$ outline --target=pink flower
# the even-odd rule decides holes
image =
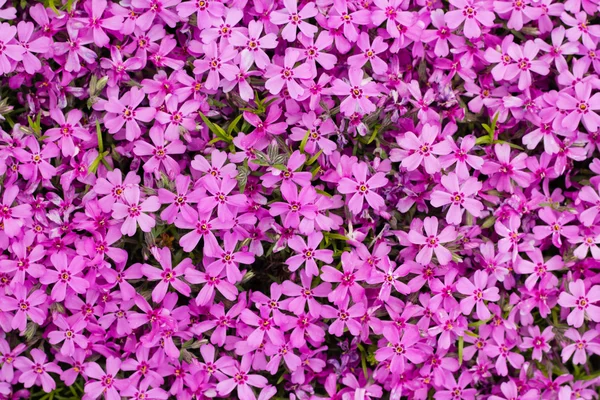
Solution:
[[[53,42],[49,37],[42,36],[36,37],[33,35],[34,31],[34,24],[30,22],[20,21],[17,25],[17,30],[18,40],[24,52],[22,55],[23,61],[23,67],[28,74],[33,74],[41,69],[42,67],[41,61],[32,53],[38,53],[42,54],[47,52]]]
[[[528,261],[522,258],[518,258],[514,268],[520,274],[530,274],[525,281],[525,286],[528,290],[532,290],[537,282],[547,276],[549,276],[552,282],[557,280],[550,272],[551,271],[560,270],[564,268],[564,264],[561,256],[555,256],[545,261],[542,253],[537,247],[534,251],[527,253],[532,261]]]
[[[77,21],[79,27],[86,29],[91,29],[92,36],[95,44],[100,47],[107,47],[111,39],[107,35],[104,30],[119,31],[123,22],[123,17],[119,15],[115,15],[108,17],[102,17],[107,7],[107,0],[95,0],[92,2],[83,3],[89,18],[76,18],[75,21]]]
[[[120,381],[120,379],[116,379],[117,373],[119,372],[121,364],[121,360],[110,355],[106,360],[106,373],[96,362],[90,362],[87,366],[86,371],[86,375],[92,379],[87,381],[84,388],[86,395],[93,399],[95,399],[103,395],[106,400],[119,400],[121,397],[116,387],[116,386]]]
[[[600,124],[600,116],[595,111],[600,109],[600,93],[596,93],[591,96],[592,86],[588,83],[584,83],[580,82],[575,85],[575,97],[569,94],[565,91],[561,91],[556,103],[557,107],[568,112],[562,121],[562,127],[567,128],[571,128],[575,127],[582,121],[588,131],[595,132]]]
[[[3,305],[3,311],[16,311],[12,319],[10,326],[12,329],[16,329],[22,332],[25,331],[28,317],[38,325],[42,325],[46,319],[46,312],[40,306],[45,304],[47,297],[45,293],[41,290],[32,291],[28,296],[28,291],[24,285],[16,285],[13,290],[13,297],[4,296],[0,298]]]
[[[186,18],[195,12],[196,12],[197,21],[208,21],[212,24],[225,14],[225,8],[224,4],[217,0],[205,0],[201,1],[194,0],[190,1],[186,1],[178,4],[176,8],[178,13],[182,18]]]
[[[271,22],[277,25],[286,25],[281,32],[281,36],[289,42],[293,42],[296,38],[298,28],[305,35],[312,38],[317,31],[317,27],[304,21],[317,15],[318,11],[315,6],[315,3],[309,2],[298,12],[298,7],[297,0],[282,0],[285,8],[271,13]]]
[[[440,265],[447,265],[452,259],[452,253],[440,244],[451,242],[456,239],[457,235],[456,231],[451,225],[447,226],[438,234],[438,219],[435,217],[426,217],[423,222],[423,226],[427,237],[423,236],[419,228],[419,231],[411,229],[408,235],[409,242],[422,246],[415,259],[420,265],[428,265],[431,259],[434,252]]]
[[[19,357],[14,361],[16,369],[19,369],[22,373],[19,378],[19,382],[23,383],[25,388],[29,388],[35,385],[41,385],[45,393],[50,393],[55,389],[56,385],[53,379],[49,374],[49,372],[59,374],[62,372],[60,367],[55,362],[47,362],[47,356],[42,350],[35,348],[30,351],[33,361],[30,360],[25,357]]]
[[[447,24],[450,29],[457,29],[464,21],[464,33],[467,38],[471,39],[479,37],[481,34],[481,30],[480,25],[486,27],[492,27],[494,24],[495,14],[485,9],[484,5],[479,1],[474,2],[466,0],[451,0],[450,3],[458,9],[446,13],[445,18]]]
[[[524,0],[522,1],[494,1],[493,4],[494,11],[500,14],[506,14],[510,13],[510,17],[507,23],[507,28],[519,31],[523,28],[524,23],[527,23],[532,20],[537,20],[542,15],[543,11],[540,7],[531,7],[528,0]]]
[[[340,103],[340,109],[347,117],[356,112],[367,114],[375,111],[376,107],[370,99],[378,97],[380,94],[377,84],[373,82],[368,78],[364,79],[364,72],[360,69],[353,68],[348,71],[349,83],[339,79],[334,80],[331,86],[330,93],[339,96],[348,96]]]
[[[51,332],[48,334],[49,342],[54,345],[63,342],[61,349],[61,354],[67,356],[73,356],[75,353],[75,343],[81,348],[86,350],[88,343],[85,335],[82,331],[86,327],[87,323],[84,319],[73,318],[73,316],[67,319],[65,319],[62,315],[58,315],[56,319],[52,322],[60,329]]]
[[[195,119],[197,115],[199,104],[196,100],[189,100],[184,102],[180,107],[176,98],[177,97],[170,97],[166,102],[166,109],[157,111],[155,119],[162,124],[166,125],[166,129],[164,131],[164,136],[167,140],[175,142],[181,137],[182,130],[193,131],[196,129],[196,123]],[[159,127],[155,125],[154,129],[162,131]]]
[[[210,249],[210,253],[205,256],[217,259],[209,264],[206,269],[214,276],[217,276],[221,271],[225,270],[227,275],[227,280],[232,284],[236,284],[241,281],[243,276],[239,269],[239,264],[251,264],[254,262],[255,258],[252,253],[245,251],[236,251],[237,242],[230,233],[226,233],[223,242],[223,248],[217,245],[215,249]]]
[[[50,113],[53,120],[59,124],[59,128],[53,128],[46,131],[46,136],[53,142],[59,141],[63,156],[68,157],[73,156],[79,153],[79,147],[75,147],[75,144],[72,138],[76,138],[82,141],[87,141],[91,139],[91,135],[89,134],[88,130],[83,128],[79,122],[83,116],[81,111],[75,109],[68,112],[66,120],[64,115],[60,109],[56,108],[50,111]]]
[[[456,287],[459,293],[469,296],[461,300],[460,305],[461,312],[466,315],[470,315],[474,306],[476,306],[476,312],[478,320],[488,320],[491,315],[484,301],[498,301],[500,298],[499,290],[496,286],[489,287],[488,276],[487,272],[478,269],[474,274],[473,283],[468,279],[463,276],[457,283]]]
[[[357,45],[362,52],[363,53],[352,56],[348,58],[348,65],[352,68],[360,69],[368,62],[370,62],[374,73],[379,74],[384,74],[387,70],[387,64],[379,57],[376,55],[387,51],[388,46],[380,36],[376,37],[371,44],[367,32],[362,32],[359,36],[357,43]]]
[[[330,324],[328,330],[329,333],[338,337],[342,336],[345,328],[347,327],[350,333],[354,336],[359,336],[361,329],[361,324],[358,319],[364,315],[366,308],[364,303],[360,302],[355,304],[348,308],[350,297],[346,296],[341,302],[336,309],[327,305],[322,306],[321,317],[335,320]]]
[[[345,177],[340,180],[338,184],[338,192],[348,195],[353,194],[348,203],[348,207],[353,214],[357,215],[362,211],[365,198],[370,207],[377,210],[385,206],[385,202],[383,198],[375,192],[375,189],[385,186],[389,181],[382,172],[375,173],[371,178],[367,179],[368,167],[367,163],[357,163],[352,165],[352,173],[355,180]]]
[[[435,155],[444,155],[450,153],[450,148],[447,142],[434,143],[439,133],[439,127],[436,125],[425,124],[422,129],[420,137],[418,137],[411,131],[406,132],[403,139],[398,137],[397,141],[403,149],[393,149],[389,156],[392,161],[401,161],[401,165],[409,171],[415,171],[420,165],[424,165],[426,172],[432,174],[440,171],[440,162]]]
[[[223,76],[227,80],[231,81],[235,79],[236,73],[235,67],[231,64],[227,63],[231,60],[239,53],[231,46],[222,45],[218,47],[215,41],[203,46],[203,54],[205,55],[204,59],[194,61],[194,74],[200,75],[209,70],[207,79],[205,84],[207,89],[217,89],[220,84],[220,76]]]
[[[461,185],[459,185],[458,175],[452,173],[442,176],[441,181],[445,191],[436,190],[431,195],[431,204],[435,207],[440,207],[451,203],[446,216],[446,222],[456,225],[460,225],[465,208],[473,217],[479,217],[483,209],[483,204],[479,201],[470,197],[477,194],[482,187],[481,183],[477,181],[477,178],[469,178]]]
[[[537,389],[530,389],[525,392],[521,394],[519,389],[515,381],[511,380],[500,385],[500,390],[505,397],[502,397],[494,395],[490,396],[489,400],[511,400],[515,399],[526,400],[535,400],[541,398]]]
[[[375,359],[380,362],[389,360],[392,373],[400,374],[404,372],[408,363],[418,364],[425,361],[425,354],[417,344],[420,340],[420,335],[418,329],[414,328],[408,328],[403,330],[402,337],[399,330],[394,325],[390,325],[383,329],[383,334],[389,345],[378,349],[375,353]]]
[[[269,212],[272,217],[283,215],[283,226],[287,228],[299,228],[301,233],[307,234],[311,233],[311,227],[314,231],[314,225],[310,222],[315,219],[317,215],[317,208],[314,203],[317,197],[315,189],[311,186],[304,186],[299,193],[296,185],[282,187],[281,192],[286,202],[278,202],[272,203]]]
[[[295,79],[308,79],[312,78],[312,73],[310,64],[306,63],[296,66],[295,65],[300,57],[300,51],[290,48],[286,50],[283,62],[283,67],[275,64],[269,64],[266,68],[265,77],[269,79],[265,82],[265,87],[271,94],[276,95],[280,93],[285,86],[289,95],[293,99],[297,99],[304,93],[304,89]]]
[[[189,297],[191,292],[190,287],[179,278],[184,276],[186,269],[192,266],[192,260],[189,258],[184,259],[175,267],[172,266],[172,257],[170,249],[167,246],[155,251],[155,256],[160,264],[161,269],[153,267],[147,264],[142,265],[141,272],[151,281],[159,281],[154,288],[152,292],[152,300],[156,303],[160,303],[164,299],[169,287],[172,287],[184,296]]]
[[[174,193],[163,188],[158,189],[158,195],[159,201],[163,204],[170,204],[161,212],[160,218],[171,224],[179,217],[184,220],[192,221],[196,218],[197,214],[191,205],[199,202],[204,191],[202,189],[190,190],[190,185],[191,181],[190,177],[182,175],[178,175],[175,180],[175,186],[176,192]]]
[[[121,226],[121,231],[124,235],[133,236],[135,233],[138,225],[143,232],[150,232],[156,223],[154,218],[146,213],[157,211],[160,207],[159,199],[155,196],[151,196],[144,200],[140,204],[140,189],[132,186],[131,190],[124,191],[124,203],[114,203],[113,208],[112,217],[118,220],[125,219]]]
[[[69,262],[64,252],[59,252],[51,255],[50,259],[55,270],[47,269],[44,275],[40,278],[40,282],[46,285],[52,285],[51,299],[55,301],[63,301],[67,294],[67,288],[70,288],[74,293],[85,294],[90,285],[88,281],[78,275],[86,268],[86,260],[80,256],[76,256]]]
[[[339,306],[350,296],[355,303],[362,301],[365,295],[365,290],[359,282],[366,280],[370,271],[356,262],[354,254],[350,252],[344,252],[341,257],[342,263],[342,272],[330,266],[323,266],[321,275],[320,276],[323,281],[333,283],[338,283],[337,287],[328,294],[328,300]]]
[[[128,141],[132,141],[140,137],[141,131],[138,121],[144,122],[148,122],[152,121],[156,113],[155,109],[151,107],[139,107],[145,96],[141,89],[134,87],[120,98],[111,96],[104,105],[104,109],[108,112],[104,118],[104,124],[108,129],[109,133],[115,134],[121,130],[124,124],[126,129],[125,135]]]
[[[249,60],[248,67],[252,66],[253,63],[260,69],[265,69],[270,63],[270,59],[263,49],[272,49],[276,47],[278,42],[277,37],[274,33],[269,33],[261,37],[263,30],[263,25],[261,22],[252,20],[248,24],[248,30],[247,35],[240,31],[234,31],[230,40],[230,44],[243,48],[241,54],[242,60]]]
[[[186,150],[186,146],[181,141],[177,139],[167,142],[166,133],[160,126],[154,126],[150,131],[150,138],[153,144],[149,144],[147,140],[136,140],[133,151],[135,155],[145,157],[150,156],[143,164],[144,171],[159,175],[159,171],[162,166],[169,177],[173,179],[180,173],[180,166],[171,155],[183,154]]]
[[[547,75],[549,72],[549,66],[547,61],[539,60],[534,60],[540,50],[534,41],[527,41],[523,48],[515,43],[511,43],[508,47],[507,53],[515,63],[508,65],[503,79],[510,81],[519,75],[518,87],[520,90],[524,90],[530,87],[532,82],[531,71],[541,75]]]
[[[307,157],[299,151],[294,151],[289,158],[285,170],[280,170],[275,168],[271,168],[271,173],[261,176],[264,186],[268,188],[274,187],[279,182],[281,182],[281,189],[287,191],[292,191],[296,184],[302,187],[311,186],[312,174],[309,172],[305,172],[301,171]]]
[[[548,353],[551,348],[549,344],[555,337],[551,326],[545,328],[543,332],[540,332],[540,328],[537,326],[529,326],[529,333],[532,337],[524,337],[521,347],[526,349],[533,348],[532,355],[534,360],[542,361],[543,353]]]
[[[203,180],[203,184],[212,195],[207,197],[200,202],[198,206],[198,211],[201,215],[207,213],[217,208],[217,216],[221,222],[225,222],[234,218],[237,213],[238,208],[243,208],[246,204],[246,196],[242,194],[231,194],[232,190],[237,187],[237,181],[225,175],[220,182],[211,175],[207,175],[205,180]]]
[[[319,270],[315,260],[319,260],[326,263],[331,263],[333,260],[333,251],[329,250],[319,249],[319,245],[323,238],[323,234],[320,232],[312,232],[308,237],[308,246],[306,243],[300,236],[294,236],[288,240],[288,246],[299,254],[290,257],[285,261],[291,271],[296,271],[304,263],[307,276],[319,276]]]
[[[237,397],[241,400],[253,400],[256,398],[251,388],[252,387],[262,388],[267,386],[268,380],[263,376],[255,374],[249,374],[251,363],[251,358],[246,356],[242,357],[241,364],[237,364],[229,366],[225,366],[221,368],[221,371],[230,377],[219,382],[216,387],[219,396],[228,396],[233,390],[237,388]]]
[[[0,53],[0,74],[8,74],[14,70],[15,61],[21,61],[25,52],[24,48],[14,40],[17,33],[17,27],[9,25],[8,23],[0,23],[0,37],[2,38],[0,42],[2,50]]]
[[[572,326],[578,328],[582,326],[584,321],[584,316],[595,322],[600,322],[600,307],[592,304],[600,300],[600,285],[596,285],[587,290],[585,288],[585,284],[583,280],[579,279],[568,284],[570,293],[566,292],[561,292],[557,303],[562,307],[569,308],[573,308],[567,318],[567,323]]]
[[[508,144],[496,144],[494,148],[497,157],[497,161],[486,161],[482,167],[481,172],[490,176],[490,184],[500,191],[506,191],[512,193],[514,190],[511,180],[518,184],[522,188],[526,188],[531,184],[532,178],[530,174],[521,170],[526,168],[525,160],[527,159],[527,154],[521,152],[511,160],[510,157],[511,149]]]
[[[586,331],[582,336],[576,329],[570,328],[563,335],[575,342],[566,346],[562,350],[561,355],[563,363],[567,363],[569,359],[573,356],[573,363],[582,365],[586,363],[587,359],[586,351],[600,356],[600,343],[594,341],[600,334],[600,332],[593,330]]]
[[[156,17],[157,16],[170,27],[173,28],[180,19],[176,13],[168,9],[168,7],[172,7],[180,3],[181,0],[132,0],[130,4],[139,9],[147,10],[137,18],[136,25],[144,31],[147,31],[152,25]]]
[[[24,220],[32,216],[32,207],[28,204],[20,204],[13,206],[19,192],[19,187],[15,185],[5,186],[5,187],[0,206],[0,221],[2,224],[4,233],[10,238],[15,237],[20,234],[24,224]]]

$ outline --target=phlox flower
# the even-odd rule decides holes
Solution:
[[[464,22],[464,33],[467,38],[471,39],[479,37],[481,34],[481,26],[488,27],[492,27],[495,19],[494,13],[486,9],[481,1],[453,0],[449,3],[458,9],[450,11],[445,14],[445,20],[449,28],[456,29]]]
[[[191,292],[190,287],[179,278],[184,276],[186,269],[192,267],[192,260],[188,258],[181,261],[177,266],[173,267],[171,251],[168,247],[164,247],[156,251],[157,260],[162,268],[155,268],[147,264],[142,265],[141,272],[151,281],[159,281],[154,288],[152,292],[152,300],[156,303],[160,303],[164,298],[169,287],[172,287],[184,296],[189,297]]]
[[[435,254],[440,265],[447,265],[452,259],[452,253],[445,247],[441,245],[455,240],[457,236],[455,229],[451,225],[447,226],[438,234],[438,219],[435,217],[426,217],[423,222],[426,236],[423,235],[421,229],[417,230],[411,229],[407,237],[411,243],[422,246],[415,259],[420,265],[426,265],[430,263],[433,254]]]
[[[471,198],[474,195],[482,188],[482,184],[475,178],[469,178],[460,186],[457,174],[452,173],[447,175],[442,176],[441,181],[445,191],[436,190],[431,195],[431,205],[438,207],[450,204],[446,217],[446,222],[457,225],[461,223],[465,208],[473,217],[479,217],[483,209],[483,204],[478,200]]]
[[[25,388],[29,388],[35,385],[41,385],[44,392],[49,393],[55,389],[56,385],[54,380],[49,374],[49,372],[60,374],[61,373],[61,369],[56,363],[47,361],[47,356],[41,349],[33,348],[31,352],[32,361],[25,357],[19,357],[14,361],[15,367],[21,371],[22,373],[19,378],[19,382],[23,383]]]
[[[486,320],[490,318],[490,313],[484,301],[498,301],[500,298],[499,290],[496,286],[489,287],[488,273],[484,271],[479,270],[475,272],[473,282],[463,276],[457,283],[457,289],[459,293],[469,296],[461,300],[460,304],[461,312],[466,315],[470,315],[474,305],[476,308],[476,315],[479,320]]]
[[[49,256],[54,269],[47,269],[44,275],[40,278],[40,282],[46,285],[52,285],[51,299],[55,301],[63,301],[67,294],[67,287],[76,293],[82,294],[86,292],[90,285],[88,281],[78,275],[86,268],[86,259],[80,256],[75,257],[69,261],[65,252],[59,252]]]
[[[221,367],[222,372],[230,378],[224,379],[217,384],[216,389],[220,396],[228,396],[235,388],[238,398],[241,400],[254,400],[256,398],[251,387],[262,388],[267,387],[268,380],[263,376],[255,374],[249,374],[251,363],[251,357],[242,357],[241,363],[228,366]]]
[[[324,305],[321,310],[322,318],[333,319],[335,320],[329,325],[328,332],[333,335],[340,337],[343,333],[346,326],[353,336],[359,336],[361,329],[361,324],[358,319],[364,315],[366,308],[363,302],[356,303],[349,307],[350,296],[345,296],[338,306],[337,304],[337,309],[331,306]]]
[[[47,296],[42,290],[34,290],[30,294],[24,285],[17,285],[13,290],[13,294],[11,297],[5,296],[1,297],[3,311],[16,311],[10,324],[11,329],[16,329],[22,332],[26,329],[27,318],[40,325],[43,324],[46,318],[46,311],[41,307],[46,304]]]
[[[600,343],[594,340],[600,335],[599,331],[592,330],[585,332],[582,336],[575,328],[569,328],[564,334],[564,336],[570,339],[574,342],[564,347],[560,353],[564,364],[573,356],[573,362],[575,365],[580,364],[580,365],[585,364],[587,357],[587,352],[594,354],[600,355]]]
[[[71,317],[66,319],[60,314],[53,322],[58,329],[49,333],[48,336],[50,343],[55,345],[62,342],[61,353],[66,356],[73,356],[75,353],[75,344],[83,349],[87,348],[88,342],[82,330],[86,327],[87,323],[85,320]]]
[[[157,111],[152,107],[139,107],[145,97],[144,92],[135,86],[120,98],[116,97],[110,97],[104,105],[104,109],[108,112],[104,118],[104,124],[108,129],[109,132],[114,134],[120,131],[125,124],[125,133],[127,140],[132,141],[140,137],[141,133],[141,129],[138,121],[145,122],[150,122],[154,117]]]
[[[315,276],[319,275],[319,270],[315,260],[319,260],[326,263],[331,263],[333,260],[333,250],[318,249],[324,235],[320,232],[314,232],[308,235],[308,244],[299,236],[294,236],[288,240],[288,246],[299,254],[293,256],[287,259],[286,263],[291,271],[296,271],[302,264],[306,264],[304,270],[308,276]]]
[[[532,400],[539,399],[540,394],[537,389],[530,389],[524,393],[520,393],[519,389],[517,385],[512,379],[507,382],[505,382],[500,385],[500,389],[504,397],[494,395],[490,396],[490,400],[510,400],[518,398],[521,400]]]
[[[138,225],[143,232],[150,232],[156,223],[154,218],[146,213],[151,213],[157,211],[160,207],[160,202],[157,196],[151,196],[141,201],[140,197],[141,193],[139,187],[132,187],[131,189],[124,192],[124,203],[115,203],[113,206],[112,217],[118,220],[124,219],[121,228],[121,232],[125,235],[132,236],[135,234]]]
[[[306,3],[299,12],[297,0],[284,0],[283,3],[285,8],[271,13],[271,22],[277,25],[286,25],[281,32],[281,37],[289,42],[293,42],[296,38],[298,29],[305,35],[312,38],[317,31],[317,27],[305,21],[307,19],[314,17],[318,12],[315,6],[315,3]]]
[[[265,82],[265,87],[271,94],[276,95],[280,93],[285,86],[289,95],[292,99],[298,99],[304,92],[304,88],[295,79],[308,79],[312,78],[312,73],[310,64],[306,63],[296,66],[295,65],[299,59],[301,54],[298,50],[290,48],[286,50],[282,66],[275,64],[270,64],[266,66],[265,77],[269,79]]]
[[[377,98],[380,94],[377,84],[368,78],[364,78],[364,73],[362,69],[356,68],[351,68],[348,73],[349,82],[339,79],[335,79],[332,83],[329,92],[334,95],[339,96],[346,96],[340,105],[340,109],[347,117],[356,112],[367,114],[375,111],[376,107],[371,100],[371,98]]]
[[[593,304],[600,300],[600,285],[596,285],[586,290],[584,281],[580,279],[568,283],[569,292],[561,292],[558,301],[559,305],[566,308],[573,308],[567,318],[567,323],[576,328],[582,327],[585,317],[596,322],[600,322],[600,307]]]
[[[338,192],[348,195],[353,194],[348,203],[348,207],[353,214],[357,215],[362,211],[365,200],[375,211],[385,206],[385,200],[373,190],[385,186],[389,181],[382,172],[377,172],[367,180],[368,165],[364,163],[358,163],[352,165],[352,174],[355,180],[344,177],[338,182]]]
[[[149,157],[143,164],[144,171],[157,174],[162,166],[169,177],[174,178],[180,171],[180,166],[172,156],[184,153],[187,147],[178,139],[171,140],[167,139],[167,133],[159,126],[154,126],[150,131],[150,136],[152,144],[145,140],[138,140],[134,143],[134,147],[133,151],[135,155],[143,157]]]
[[[95,399],[103,395],[106,400],[117,400],[121,398],[117,385],[119,385],[121,381],[116,377],[121,365],[121,360],[115,357],[111,356],[106,359],[106,368],[104,371],[96,362],[90,362],[86,369],[86,375],[91,379],[87,381],[84,387],[85,394],[92,399]]]

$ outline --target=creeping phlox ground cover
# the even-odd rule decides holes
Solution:
[[[600,385],[600,52],[599,0],[130,0],[0,1],[0,399],[311,399],[569,400],[597,398]]]

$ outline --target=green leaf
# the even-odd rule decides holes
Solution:
[[[319,150],[319,152],[318,152],[309,159],[306,163],[306,165],[312,165],[318,158],[321,154],[322,154],[323,150]]]
[[[367,144],[371,144],[376,138],[380,128],[380,125],[377,125],[373,130],[373,132],[368,141],[367,140]]]
[[[491,142],[491,140],[489,136],[482,136],[477,138],[475,143],[478,145],[483,145],[490,144]]]
[[[310,135],[310,130],[307,130],[306,134],[305,135],[300,144],[300,146],[299,148],[301,153],[305,153],[305,147],[309,139]]]
[[[228,136],[232,136],[231,135],[234,129],[236,129],[237,125],[243,116],[243,114],[241,114],[238,116],[228,125],[227,132],[226,132]]]
[[[459,339],[458,344],[458,353],[459,365],[462,365],[463,359],[464,340],[463,336],[459,336],[458,339]]]
[[[96,120],[95,125],[96,123],[96,132],[97,136],[99,153],[103,153],[104,152],[104,148],[102,134],[100,125],[99,120]]]
[[[233,138],[229,135],[219,126],[210,121],[202,112],[198,112],[201,118],[207,126],[212,133],[214,134],[222,140],[228,143],[232,142]]]
[[[347,241],[350,239],[346,237],[346,236],[334,233],[327,232],[323,232],[324,236],[327,238],[340,240]]]

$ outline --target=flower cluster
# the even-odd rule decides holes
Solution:
[[[47,0],[43,2],[0,0],[0,400],[30,397],[92,399],[324,399],[551,400],[594,399],[600,386],[600,133],[600,2],[596,0],[315,0]]]

